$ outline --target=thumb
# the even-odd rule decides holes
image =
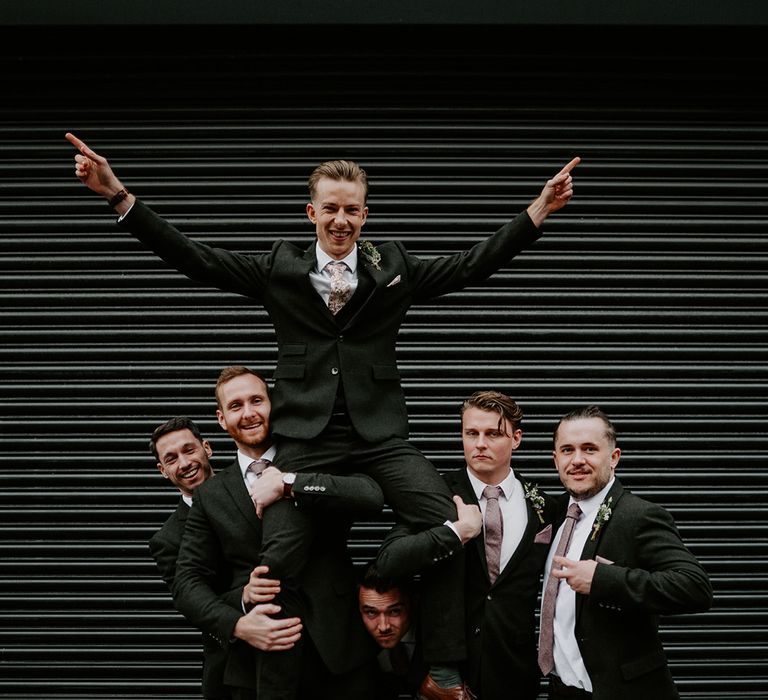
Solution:
[[[268,615],[277,614],[282,608],[278,605],[270,603],[264,603],[255,606],[249,611],[248,615],[253,616],[261,614],[264,615]]]

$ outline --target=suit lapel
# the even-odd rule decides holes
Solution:
[[[459,495],[466,504],[480,505],[467,475],[467,467],[464,466],[451,485],[455,494]],[[484,530],[480,536],[473,539],[468,546],[474,548],[477,553],[479,559],[486,577],[488,579],[488,570],[484,542]]]
[[[226,469],[214,478],[221,478],[226,489],[237,508],[249,524],[255,529],[257,534],[261,534],[261,524],[256,514],[254,505],[247,490],[237,458],[230,467]]]
[[[190,508],[182,498],[179,503],[176,510],[176,515],[177,521],[183,530],[185,525]]]
[[[593,540],[592,533],[589,535],[580,555],[580,560],[594,559],[603,536],[609,524],[605,524],[598,530]],[[616,508],[624,491],[623,487],[617,478],[606,496],[604,500],[612,498],[611,509]],[[576,623],[578,623],[582,607],[586,599],[585,595],[576,595]]]

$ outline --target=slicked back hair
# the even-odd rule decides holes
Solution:
[[[358,182],[362,185],[364,194],[363,204],[367,203],[368,191],[368,182],[366,172],[356,162],[347,160],[330,160],[322,163],[315,168],[308,179],[308,186],[310,197],[313,201],[316,195],[317,185],[320,179],[325,178],[340,181]]]
[[[556,447],[557,441],[557,435],[560,427],[563,423],[571,421],[597,418],[602,421],[605,427],[605,437],[611,446],[615,448],[616,442],[616,431],[614,426],[608,417],[602,409],[595,405],[588,405],[571,411],[562,417],[554,431],[553,436],[553,443]]]
[[[519,429],[523,416],[522,410],[512,398],[500,392],[493,390],[485,390],[481,391],[477,391],[464,401],[461,408],[462,416],[467,409],[474,408],[499,414],[499,428],[500,430],[505,419],[512,431]]]

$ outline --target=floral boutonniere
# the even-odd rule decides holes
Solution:
[[[592,534],[590,538],[593,542],[604,523],[608,522],[612,513],[611,505],[612,501],[612,497],[609,497],[607,501],[605,501],[599,506],[592,528]]]
[[[377,270],[381,270],[379,263],[381,262],[381,255],[377,248],[368,240],[362,240],[358,243],[360,251],[369,263],[374,266]]]
[[[533,486],[526,482],[522,485],[524,486],[525,497],[531,504],[539,519],[542,524],[544,523],[543,512],[545,505],[545,498],[540,494],[536,485]]]

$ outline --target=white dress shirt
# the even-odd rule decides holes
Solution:
[[[575,608],[576,594],[565,580],[561,578],[556,601],[554,619],[554,644],[553,648],[554,672],[564,684],[592,692],[593,687],[578,646],[575,635]],[[578,502],[583,514],[575,525],[565,557],[574,560],[579,560],[585,545],[592,532],[593,523],[599,507],[613,484],[614,478],[596,495]],[[546,585],[553,558],[563,528],[562,524],[553,539],[549,554],[546,562],[542,593]],[[569,505],[576,501],[570,497]]]
[[[522,485],[510,468],[506,478],[498,484],[490,484],[502,487],[503,495],[499,497],[499,506],[502,517],[503,529],[499,571],[502,572],[520,543],[527,525],[528,518]],[[467,467],[467,474],[478,501],[480,509],[484,520],[487,501],[482,494],[484,489],[488,484],[478,479]]]

